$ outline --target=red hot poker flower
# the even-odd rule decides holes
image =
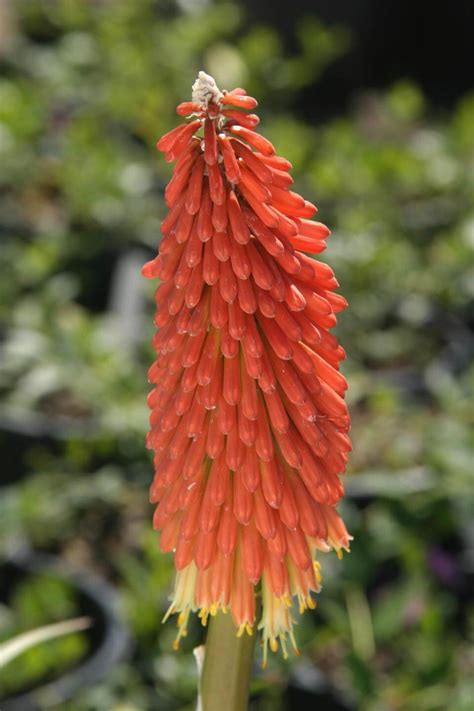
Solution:
[[[154,387],[149,396],[151,427],[146,444],[154,451],[155,476],[149,496],[157,505],[153,524],[161,533],[161,550],[173,551],[177,574],[173,599],[167,615],[178,612],[179,639],[185,634],[190,611],[198,611],[203,624],[219,609],[230,609],[239,633],[252,633],[255,622],[255,586],[261,585],[264,651],[281,647],[285,656],[288,636],[296,650],[291,612],[295,597],[301,611],[316,606],[311,594],[320,590],[320,569],[316,551],[348,550],[350,537],[335,508],[344,491],[339,476],[344,472],[350,448],[349,417],[344,397],[347,384],[338,367],[346,353],[329,330],[336,324],[336,314],[347,306],[345,299],[333,291],[338,285],[331,267],[306,255],[323,252],[329,231],[325,225],[311,220],[317,208],[292,190],[291,163],[276,154],[272,143],[254,130],[260,119],[251,112],[258,103],[242,89],[220,92],[213,79],[201,71],[193,87],[193,101],[180,104],[176,112],[192,119],[167,133],[156,144],[167,160],[176,162],[173,176],[164,193],[169,211],[161,226],[163,235],[158,256],[143,267],[144,276],[161,278],[156,294],[156,333],[153,342],[157,357],[148,374]]]

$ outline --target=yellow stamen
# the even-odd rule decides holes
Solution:
[[[209,614],[209,610],[206,608],[201,608],[201,609],[198,614],[198,616],[201,620],[202,625],[206,628],[207,624]]]
[[[297,645],[296,640],[292,629],[289,631],[289,635],[295,654],[299,656],[300,655],[300,651]]]

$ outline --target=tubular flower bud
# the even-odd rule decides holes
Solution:
[[[212,77],[201,71],[193,87],[192,100],[179,105],[178,113],[190,120],[167,133],[156,144],[167,160],[177,162],[165,195],[169,213],[162,223],[163,236],[158,255],[143,267],[143,276],[161,279],[156,295],[158,330],[152,342],[157,356],[149,372],[151,416],[147,444],[154,452],[155,474],[149,495],[156,508],[153,525],[160,531],[161,550],[173,551],[177,573],[172,603],[165,617],[177,612],[179,631],[175,646],[185,634],[190,612],[197,612],[203,624],[220,609],[230,611],[239,635],[261,628],[265,652],[281,648],[286,657],[288,643],[297,651],[292,610],[315,608],[314,595],[321,589],[320,552],[348,550],[351,538],[335,508],[344,491],[341,481],[350,451],[349,416],[344,397],[347,385],[338,365],[346,354],[330,331],[347,301],[333,290],[339,285],[330,266],[307,255],[323,251],[330,231],[324,224],[311,220],[317,208],[292,190],[291,164],[276,154],[272,143],[254,130],[260,120],[252,112],[258,103],[243,90],[220,91]],[[256,594],[262,596],[262,617],[256,622]]]

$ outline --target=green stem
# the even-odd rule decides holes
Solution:
[[[211,617],[205,648],[204,663],[201,681],[201,711],[247,711],[251,672],[255,643],[256,629],[251,637],[245,631],[240,638],[236,636],[236,629],[230,612],[223,614],[220,610],[215,617]]]

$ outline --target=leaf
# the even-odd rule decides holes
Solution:
[[[80,617],[40,627],[21,634],[7,641],[0,645],[0,664],[2,668],[25,651],[43,642],[71,633],[87,629],[91,626],[92,620],[87,617]]]

